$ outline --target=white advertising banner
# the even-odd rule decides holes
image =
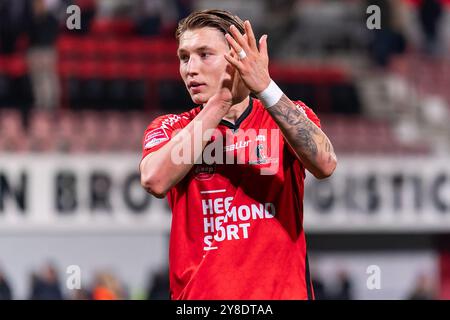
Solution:
[[[398,157],[348,157],[338,159],[338,167],[331,178],[323,180],[317,180],[310,176],[307,177],[306,187],[304,217],[306,231],[343,232],[362,232],[366,231],[387,232],[450,232],[450,159],[442,157]]]
[[[43,232],[52,231],[90,231],[94,232],[111,231],[169,231],[171,217],[166,200],[155,199],[141,188],[138,168],[140,156],[116,154],[82,155],[39,155],[35,154],[7,155],[2,154],[0,158],[0,234],[19,231]]]
[[[138,169],[139,156],[116,154],[82,155],[38,155],[34,154],[14,155],[2,154],[0,158],[0,234],[20,231],[41,232],[64,232],[68,231],[81,232],[123,231],[128,232],[168,232],[171,216],[166,199],[160,200],[149,195],[141,188]],[[304,208],[304,223],[306,232],[450,232],[450,160],[445,158],[388,158],[342,157],[332,178],[319,180],[307,175]]]

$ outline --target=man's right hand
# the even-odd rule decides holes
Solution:
[[[217,92],[209,99],[205,106],[206,107],[214,105],[219,105],[226,111],[228,111],[234,103],[233,94],[233,90],[235,86],[235,70],[230,64],[227,68],[226,73],[222,77],[220,81],[221,85]]]
[[[229,64],[226,69],[226,71],[222,77],[221,82],[221,86],[218,90],[208,101],[205,106],[206,107],[209,105],[218,104],[224,107],[227,112],[232,106],[237,104],[241,102],[247,98],[249,91],[242,80],[239,74],[233,66]]]
[[[194,164],[194,159],[200,158],[204,148],[209,141],[208,135],[211,135],[211,129],[216,129],[222,119],[239,98],[236,95],[237,82],[242,83],[235,78],[236,73],[231,65],[221,80],[222,85],[218,90],[208,101],[205,106],[195,118],[176,135],[181,135],[182,139],[172,139],[158,150],[143,159],[140,166],[141,176],[141,184],[147,191],[159,198],[164,197],[169,190],[185,177]],[[175,147],[182,150],[187,150],[192,155],[185,157],[193,160],[188,163],[175,163],[172,158],[172,151]],[[195,148],[195,139],[201,139],[201,149]],[[201,132],[196,131],[195,123],[200,123]]]

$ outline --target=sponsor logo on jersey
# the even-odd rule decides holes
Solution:
[[[248,164],[253,165],[265,164],[270,163],[276,163],[278,162],[278,158],[268,158],[265,153],[264,149],[264,145],[262,143],[258,143],[255,150],[256,154],[256,160],[250,161],[249,160]]]
[[[244,141],[240,141],[230,145],[225,146],[224,149],[227,153],[228,152],[248,147],[253,141],[251,140],[248,140]],[[257,135],[255,141],[258,142],[258,141],[265,142],[266,140],[266,136],[264,135]]]
[[[202,165],[196,165],[194,168],[194,175],[195,179],[201,181],[210,180],[214,175],[216,171],[216,164],[209,165],[205,164],[200,164]]]
[[[190,119],[186,116],[172,115],[167,115],[165,119],[161,121],[161,128],[164,129],[170,129],[176,123],[183,119],[188,120]]]
[[[225,146],[224,150],[227,152],[228,152],[248,147],[251,141],[249,140],[245,141],[240,141],[234,144]]]
[[[156,146],[165,141],[169,140],[169,138],[166,132],[163,128],[157,128],[147,133],[144,139],[144,147],[145,149],[149,149]]]

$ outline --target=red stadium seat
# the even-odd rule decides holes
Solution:
[[[126,79],[133,80],[139,80],[143,79],[147,77],[146,68],[147,64],[145,62],[139,61],[129,61],[131,62],[121,64],[122,71],[119,73],[122,74]]]
[[[65,79],[65,78],[77,75],[80,65],[79,61],[75,60],[59,60],[58,67],[59,73],[62,78]]]
[[[82,39],[83,38],[64,35],[59,37],[57,43],[58,54],[60,59],[65,59],[71,57],[72,57],[79,51],[80,47],[80,43]]]
[[[126,44],[124,44],[118,40],[116,39],[108,39],[99,43],[101,43],[102,44],[98,47],[100,48],[99,54],[99,58],[102,59],[116,59],[120,58],[123,49],[126,48]]]
[[[35,111],[31,113],[30,121],[29,136],[29,147],[31,151],[43,152],[54,151],[55,149],[56,138],[54,125],[55,121],[54,122],[53,114],[41,111]]]
[[[117,112],[104,112],[102,117],[103,127],[103,131],[104,133],[101,140],[99,142],[99,150],[107,152],[117,152],[123,150],[125,145],[128,143],[126,139],[126,135],[124,134],[127,130],[128,124],[123,121],[124,116]]]
[[[149,78],[156,80],[180,80],[179,71],[179,64],[177,63],[169,63],[162,62],[153,64],[147,66],[149,71],[148,70],[148,74]]]
[[[161,60],[171,63],[178,63],[177,51],[178,47],[178,43],[174,40],[168,40],[166,39],[161,41],[160,45],[161,55]]]
[[[144,42],[146,41],[141,38],[132,38],[126,43],[127,44],[122,46],[123,50],[123,58],[128,61],[132,61],[141,60],[145,59],[144,50]]]
[[[79,48],[80,56],[85,59],[96,58],[98,55],[99,48],[102,46],[102,43],[97,39],[93,37],[83,37],[83,39],[79,44]]]
[[[131,35],[135,29],[135,26],[132,20],[124,19],[109,19],[103,18],[105,19],[95,19],[92,24],[91,29],[92,34],[96,36],[110,37],[111,36],[124,36]]]
[[[55,130],[57,138],[55,144],[55,151],[62,152],[67,153],[65,152],[76,153],[84,151],[83,146],[84,137],[81,133],[83,129],[81,122],[80,114],[76,112],[67,111],[63,111],[57,114],[57,121],[55,121]]]
[[[107,133],[103,127],[103,114],[95,111],[86,111],[82,113],[80,118],[81,124],[80,138],[82,144],[80,148],[83,152],[87,152],[98,151],[100,148],[100,143],[103,138],[104,140]]]
[[[5,109],[0,111],[0,149],[5,151],[16,152],[25,152],[28,148],[28,140],[23,126],[22,125],[21,115],[19,111],[13,110]]]
[[[163,47],[160,40],[154,39],[150,40],[150,39],[145,41],[141,44],[144,57],[150,61],[156,63],[160,61],[162,56],[165,54],[163,50]]]
[[[92,60],[88,60],[86,61],[81,61],[80,65],[77,71],[78,71],[78,77],[85,79],[89,79],[100,78],[101,76],[101,67],[100,69],[101,64],[96,61]]]
[[[106,79],[112,79],[119,78],[121,75],[121,67],[122,67],[120,62],[115,60],[108,60],[106,61],[102,61],[104,62],[99,65],[100,74],[99,72],[101,78]]]
[[[156,37],[145,41],[141,44],[144,58],[156,62],[164,61],[165,62],[178,62],[177,55],[177,49],[178,45],[175,40],[169,40],[162,38]]]
[[[24,56],[19,54],[15,54],[17,55],[12,55],[4,58],[3,63],[4,69],[6,74],[11,77],[15,78],[23,76],[27,73],[27,64]]]
[[[125,149],[132,152],[141,151],[142,138],[144,134],[145,130],[147,126],[157,115],[153,115],[144,113],[131,113],[126,120],[127,125],[127,129],[124,133],[127,140],[127,144],[125,145]]]

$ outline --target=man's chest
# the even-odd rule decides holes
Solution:
[[[201,155],[196,161],[189,175],[189,178],[198,181],[210,181],[215,185],[228,182],[235,183],[243,180],[250,179],[256,183],[263,177],[271,176],[273,178],[281,173],[283,164],[284,141],[278,128],[255,128],[232,130],[228,128],[219,127],[214,133],[206,145]]]

